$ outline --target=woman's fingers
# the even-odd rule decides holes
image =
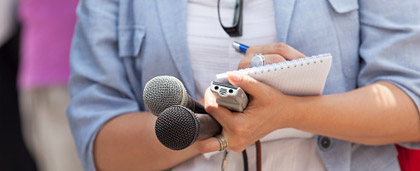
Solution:
[[[205,93],[205,110],[210,114],[224,127],[226,126],[228,121],[232,119],[232,112],[225,108],[220,106],[217,104],[215,95],[213,94],[209,88],[208,88]]]
[[[275,63],[284,62],[286,61],[286,59],[280,55],[276,54],[265,54],[263,55],[265,59],[265,64],[271,64]],[[238,69],[241,69],[250,68],[251,66],[250,62],[251,58],[244,60],[245,58],[240,62]]]
[[[270,64],[274,63],[283,62],[287,60],[292,60],[305,57],[305,55],[292,47],[284,43],[272,43],[274,44],[270,44],[258,46],[253,46],[248,49],[245,56],[240,62],[238,68],[238,69],[242,69],[251,67],[250,63],[252,58],[255,54],[260,53],[264,56],[265,60],[265,64]]]
[[[227,140],[228,144],[228,149],[238,152],[242,151],[245,148],[270,132],[278,128],[277,119],[274,119],[273,115],[277,113],[276,107],[269,105],[276,101],[282,101],[277,91],[264,83],[260,82],[249,76],[236,72],[227,73],[229,82],[235,86],[241,87],[243,90],[250,94],[252,98],[245,111],[241,113],[232,112],[225,108],[217,104],[216,99],[217,96],[212,93],[210,89],[207,89],[205,93],[205,105],[206,111],[216,119],[223,128],[222,133]],[[212,137],[208,139],[197,142],[200,152],[205,153],[220,150],[220,144],[217,138]]]
[[[274,44],[270,44],[259,46],[254,46],[250,47],[247,51],[246,56],[252,56],[257,53],[262,53],[263,55],[268,54],[277,54],[283,57],[287,60],[291,60],[305,57],[305,55],[292,47],[284,43],[272,43]]]
[[[260,96],[264,98],[265,94],[265,90],[266,92],[269,88],[269,86],[256,80],[248,75],[245,75],[238,72],[229,72],[228,75],[228,79],[231,84],[235,86],[240,87],[246,92],[255,98],[259,99]]]
[[[205,93],[205,105],[206,111],[216,119],[220,123],[223,128],[222,133],[227,140],[228,144],[228,149],[238,152],[241,151],[257,140],[274,130],[279,128],[278,119],[275,119],[274,115],[278,113],[277,107],[270,105],[275,101],[281,101],[281,92],[279,92],[267,85],[258,81],[251,77],[237,72],[228,73],[228,79],[230,83],[241,88],[252,96],[251,100],[246,110],[241,113],[233,112],[217,104],[216,99],[217,96],[212,93],[210,89],[207,89]],[[201,153],[205,153],[220,150],[220,144],[217,138],[212,137],[208,139],[196,142]]]
[[[198,140],[197,143],[198,148],[201,153],[207,153],[215,151],[219,151],[220,149],[220,144],[216,137],[212,137],[207,139],[202,140]]]
[[[196,143],[198,148],[201,153],[206,153],[210,152],[219,151],[221,147],[221,145],[219,141],[216,137],[212,137],[204,140],[198,140]],[[249,143],[238,145],[234,145],[238,143],[231,139],[230,140],[228,136],[225,136],[228,145],[227,149],[232,150],[236,152],[240,152],[244,150],[247,147],[255,142],[257,140],[253,140],[249,141]],[[223,136],[226,133],[222,133]]]
[[[265,64],[272,64],[274,63],[285,62],[286,60],[283,56],[276,54],[267,54],[269,55],[264,55],[265,59]]]

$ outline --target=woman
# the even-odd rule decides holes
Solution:
[[[418,2],[410,1],[394,3],[384,3],[376,0],[359,2],[355,0],[341,1],[332,0],[314,1],[245,1],[243,5],[243,33],[241,37],[229,37],[219,25],[216,2],[194,0],[178,2],[168,1],[91,1],[81,1],[78,11],[79,20],[75,35],[71,57],[72,73],[70,84],[72,99],[68,112],[79,153],[86,170],[159,170],[171,168],[175,170],[219,170],[223,153],[200,154],[220,150],[220,144],[216,138],[210,138],[196,143],[184,150],[172,151],[161,145],[154,135],[155,116],[146,111],[142,98],[142,91],[146,82],[157,75],[172,75],[180,78],[193,98],[198,99],[205,97],[206,110],[222,124],[223,130],[222,135],[228,140],[228,149],[238,152],[248,148],[250,168],[255,168],[255,158],[251,144],[262,137],[263,171],[284,168],[291,170],[399,170],[394,142],[409,147],[419,147],[419,143],[401,143],[420,141],[418,110],[420,90],[419,83],[420,63],[416,62],[414,55],[419,53],[417,46],[420,39],[419,18],[415,17],[420,6]],[[248,68],[250,59],[255,53],[263,53],[268,64],[327,52],[332,54],[333,62],[322,97],[302,97],[288,96],[245,75],[231,74],[228,79],[233,84],[241,87],[251,95],[251,100],[243,115],[236,115],[216,104],[213,95],[204,93],[215,74],[238,68]],[[234,40],[252,45],[244,58],[232,50],[229,45]],[[242,160],[236,152],[228,156],[227,170],[241,170]],[[307,133],[277,134],[265,142],[264,137],[274,133],[281,128],[295,128]],[[220,7],[233,13],[235,6]]]

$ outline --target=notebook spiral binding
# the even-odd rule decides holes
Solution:
[[[253,77],[266,72],[270,73],[271,72],[281,72],[284,70],[293,69],[291,68],[305,67],[311,65],[315,65],[323,63],[325,61],[330,62],[332,61],[326,59],[331,59],[331,54],[329,53],[324,53],[326,54],[321,54],[303,58],[277,63],[272,64],[268,64],[263,66],[248,68],[235,71],[235,72],[239,72],[243,74],[249,75]],[[216,75],[216,77],[219,82],[228,83],[227,76],[227,72]]]
[[[287,69],[295,67],[302,67],[306,65],[317,64],[317,62],[322,63],[324,59],[332,55],[330,53],[326,53],[324,54],[316,55],[308,57],[296,59],[294,60],[277,63],[269,64],[262,66],[238,70],[238,72],[240,72],[246,74],[256,74],[260,73],[269,72],[280,70]]]

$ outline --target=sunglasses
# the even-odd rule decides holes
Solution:
[[[226,3],[221,5],[220,0],[218,0],[218,7],[217,5],[218,12],[218,16],[219,22],[221,26],[227,34],[231,37],[237,37],[242,36],[242,16],[243,4],[243,0],[235,0],[234,4],[228,4],[230,3],[225,1]],[[222,8],[226,6],[227,5],[234,5],[234,10],[233,19],[232,23],[229,23],[224,20],[222,22],[221,16],[220,9],[222,5]],[[223,13],[223,17],[226,17],[226,15],[227,14]]]

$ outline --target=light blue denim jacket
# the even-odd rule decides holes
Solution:
[[[143,103],[142,94],[145,83],[152,78],[159,75],[172,75],[181,79],[192,96],[196,98],[193,76],[187,43],[186,25],[187,11],[187,0],[82,0],[77,11],[79,16],[71,53],[71,63],[72,73],[70,81],[70,87],[72,99],[68,109],[68,115],[80,157],[85,170],[95,170],[92,155],[93,144],[96,134],[108,120],[125,113],[146,110]],[[342,93],[379,81],[390,81],[405,91],[419,108],[420,101],[420,4],[418,0],[393,1],[373,0],[315,0],[311,1],[291,0],[274,0],[277,35],[278,42],[285,42],[308,56],[324,53],[331,53],[333,57],[332,67],[326,83],[324,94]],[[336,139],[319,136],[319,153],[327,169],[340,171],[357,170],[399,170],[396,151],[394,145],[374,146],[366,146]],[[404,143],[406,147],[420,147],[418,143]]]

